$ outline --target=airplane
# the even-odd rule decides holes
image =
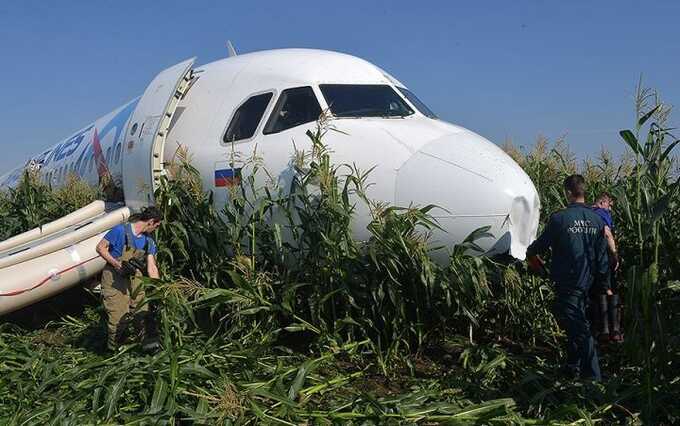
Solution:
[[[315,49],[278,49],[236,55],[231,47],[229,57],[198,67],[193,57],[160,72],[141,95],[31,158],[25,163],[0,178],[0,187],[14,187],[27,167],[38,171],[40,178],[55,188],[64,184],[67,176],[72,173],[94,186],[106,178],[117,188],[112,193],[132,211],[154,203],[154,192],[179,146],[186,147],[206,189],[214,192],[214,203],[219,210],[228,200],[231,186],[250,172],[241,161],[256,151],[264,166],[282,188],[289,187],[293,176],[294,151],[311,149],[311,142],[305,132],[315,129],[321,113],[328,113],[337,132],[327,132],[322,140],[331,150],[335,164],[355,164],[360,170],[372,169],[367,195],[374,200],[405,207],[434,204],[442,208],[431,212],[441,228],[433,231],[432,241],[445,249],[464,240],[474,230],[488,225],[491,235],[476,242],[488,254],[506,254],[524,260],[526,248],[535,239],[540,211],[539,196],[529,176],[502,149],[476,133],[438,118],[407,86],[376,65],[348,54]],[[354,237],[360,240],[368,237],[369,210],[358,209],[353,226]],[[264,173],[256,176],[257,185],[267,185]]]

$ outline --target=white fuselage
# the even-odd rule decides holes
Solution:
[[[200,171],[205,188],[214,191],[216,207],[223,205],[229,193],[223,182],[225,169],[233,171],[256,150],[265,168],[284,189],[292,178],[294,150],[307,150],[312,145],[305,131],[316,128],[316,121],[310,118],[316,110],[333,113],[332,125],[340,132],[329,131],[322,140],[333,151],[332,158],[336,164],[354,164],[363,171],[375,167],[370,176],[369,198],[401,206],[434,204],[442,208],[432,212],[444,230],[434,232],[433,241],[448,246],[461,241],[477,228],[489,225],[493,237],[478,242],[486,250],[507,251],[522,259],[527,246],[535,238],[540,207],[537,193],[530,179],[516,163],[496,145],[466,129],[429,116],[424,107],[404,91],[406,87],[381,69],[359,58],[334,52],[302,49],[285,49],[252,53],[228,58],[194,69],[192,82],[177,104],[165,137],[164,162],[170,162],[179,145],[188,148],[193,166]],[[123,174],[126,149],[134,153],[128,138],[137,131],[143,132],[142,123],[131,122],[140,99],[135,99],[30,160],[27,165],[38,168],[42,177],[56,186],[62,185],[69,171],[95,185],[106,168],[116,182],[135,178],[129,166]],[[367,210],[359,209],[354,226],[355,236],[360,240],[367,236],[366,225],[370,219]],[[0,179],[0,185],[14,186],[25,165]],[[261,172],[259,184],[264,185],[266,175]],[[384,104],[384,113],[374,110]]]

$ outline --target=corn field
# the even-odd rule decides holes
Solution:
[[[487,231],[480,228],[452,250],[448,262],[439,265],[429,257],[427,231],[438,226],[429,213],[434,206],[406,208],[375,203],[364,194],[372,174],[349,165],[336,165],[322,138],[333,126],[324,122],[309,134],[312,150],[298,153],[292,188],[257,187],[255,176],[266,173],[255,154],[247,163],[252,173],[230,192],[229,202],[218,211],[191,163],[189,153],[181,151],[155,196],[164,219],[156,234],[161,280],[145,279],[147,301],[157,306],[163,349],[150,356],[134,341],[114,353],[106,352],[103,312],[98,295],[86,285],[2,318],[0,325],[0,424],[236,424],[357,424],[676,424],[680,418],[680,182],[674,148],[678,142],[668,125],[671,113],[654,91],[638,88],[635,126],[620,133],[628,153],[618,160],[604,151],[597,159],[577,162],[564,141],[553,143],[541,139],[529,149],[506,145],[505,149],[531,177],[541,196],[543,221],[564,203],[561,182],[570,173],[581,172],[589,184],[589,201],[604,190],[616,195],[614,218],[622,259],[625,344],[598,348],[606,378],[602,383],[572,382],[559,374],[565,338],[551,314],[553,290],[549,280],[530,274],[524,264],[478,256],[475,241]],[[102,196],[73,177],[62,189],[52,190],[27,173],[17,188],[0,195],[0,240],[48,222]],[[370,210],[369,240],[354,241],[350,229],[358,202]]]

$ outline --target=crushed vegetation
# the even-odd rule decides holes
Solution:
[[[205,192],[186,152],[180,152],[169,179],[163,180],[156,197],[165,219],[157,234],[162,281],[146,281],[148,301],[159,304],[163,350],[153,355],[143,354],[135,342],[107,355],[101,309],[97,296],[82,287],[7,317],[0,326],[0,423],[5,424],[493,424],[673,424],[680,421],[680,308],[680,194],[673,149],[677,141],[666,127],[668,112],[652,91],[638,90],[636,128],[621,135],[631,154],[617,162],[604,152],[598,160],[578,164],[563,144],[552,145],[542,140],[528,151],[508,145],[506,149],[529,174],[540,193],[544,217],[564,204],[560,186],[565,175],[580,171],[590,184],[590,197],[605,190],[617,195],[615,218],[625,278],[625,345],[599,348],[606,379],[602,384],[572,382],[558,374],[564,339],[551,314],[552,292],[550,282],[530,274],[522,263],[503,263],[471,255],[475,240],[486,231],[481,229],[452,251],[447,265],[438,265],[429,258],[426,231],[437,226],[428,206],[408,209],[374,203],[364,195],[371,175],[350,165],[333,165],[332,154],[321,141],[333,123],[321,123],[316,132],[309,132],[313,150],[299,154],[292,188],[256,187],[254,175],[265,173],[254,154],[241,185],[233,189],[222,212],[215,210],[211,194]],[[0,229],[2,239],[53,219],[98,198],[97,192],[74,181],[53,192],[28,173],[17,189],[0,196]],[[352,239],[351,225],[358,202],[371,211],[370,238],[363,243]]]

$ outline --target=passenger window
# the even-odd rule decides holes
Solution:
[[[111,164],[111,147],[108,147],[106,153],[105,157],[105,161],[107,165],[107,166]]]
[[[87,166],[89,155],[88,156],[86,152],[83,156],[82,161],[81,165],[80,163],[79,173],[81,176],[85,176],[87,168]]]
[[[122,144],[121,143],[118,143],[116,147],[115,154],[115,162],[117,165],[120,159],[122,146]]]
[[[264,134],[268,134],[277,133],[297,126],[303,124],[315,121],[318,119],[321,113],[321,108],[317,100],[311,87],[298,87],[300,88],[287,89],[282,92],[263,131]]]
[[[227,143],[251,138],[254,134],[273,95],[272,93],[263,93],[265,94],[255,95],[250,98],[238,108],[234,114],[226,132],[223,138],[223,142]]]

